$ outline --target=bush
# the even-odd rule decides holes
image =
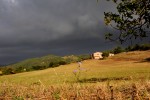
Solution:
[[[144,44],[140,46],[140,50],[150,50],[150,44]]]
[[[126,49],[127,52],[130,51],[143,50],[150,50],[150,44],[143,44],[139,45],[141,44],[137,44],[133,46],[128,46]]]
[[[52,68],[54,67],[58,67],[59,66],[59,62],[50,62],[49,67],[53,67]]]
[[[4,75],[15,74],[14,70],[11,68],[4,68],[2,71],[3,76]]]
[[[59,61],[59,65],[64,65],[68,63],[65,61]]]
[[[141,46],[138,44],[137,44],[134,46],[133,47],[131,50],[133,51],[140,50]]]
[[[24,68],[22,67],[17,67],[15,70],[16,73],[19,73],[24,71]]]
[[[46,66],[32,66],[32,69],[35,70],[39,70],[46,69]]]
[[[109,56],[109,52],[108,51],[104,51],[102,55],[104,59],[105,58]]]
[[[132,50],[132,47],[130,46],[129,45],[126,49],[125,47],[125,51],[128,52]]]
[[[64,59],[66,62],[68,64],[80,61],[82,60],[78,57],[73,55],[69,56],[65,56]]]
[[[79,60],[82,60],[80,61],[91,59],[91,55],[87,54],[83,54],[85,55],[80,55],[78,56]]]
[[[125,51],[119,46],[117,47],[113,50],[114,55],[115,54],[116,54],[120,53]]]

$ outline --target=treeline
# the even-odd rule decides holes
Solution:
[[[62,57],[51,55],[46,56],[39,58],[35,58],[26,60],[15,64],[4,67],[1,67],[0,69],[0,73],[1,71],[0,75],[6,75],[13,74],[17,73],[26,72],[37,70],[42,70],[44,69],[57,67],[61,65],[64,65],[76,62],[85,60],[90,59],[91,59],[91,56],[87,54],[83,55],[76,56],[74,55]]]
[[[133,46],[127,46],[129,47],[125,48],[125,51],[134,51],[138,50],[142,51],[146,50],[150,50],[150,44],[137,44]]]
[[[119,46],[115,48],[112,50],[104,51],[102,55],[104,58],[109,56],[109,53],[117,54],[123,52],[135,51],[140,50],[138,51],[150,50],[150,44],[138,44],[130,46],[129,46],[125,48]]]

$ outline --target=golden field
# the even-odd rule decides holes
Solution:
[[[150,50],[146,51],[135,51],[126,53],[122,53],[118,54],[113,57],[110,57],[103,60],[89,60],[83,61],[80,68],[78,68],[78,63],[74,63],[66,65],[62,65],[55,68],[51,68],[43,70],[28,72],[10,75],[0,76],[0,100],[112,100],[150,100],[150,60],[149,62],[150,54]]]

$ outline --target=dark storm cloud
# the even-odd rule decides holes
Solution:
[[[98,50],[102,50],[113,47],[113,45],[108,43],[109,46],[106,47],[106,42],[103,37],[104,33],[107,29],[104,25],[103,20],[103,12],[113,10],[113,5],[105,0],[101,0],[99,4],[96,3],[96,0],[39,0],[0,0],[0,64],[15,62],[27,58],[41,56],[49,54],[63,55],[70,54],[79,54],[90,53]]]

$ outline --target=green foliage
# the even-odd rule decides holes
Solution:
[[[80,58],[74,55],[70,55],[72,56],[67,56],[63,57],[65,60],[67,64],[74,63],[72,62],[77,62],[81,60]]]
[[[58,67],[59,66],[59,62],[50,62],[49,67],[53,67],[52,68],[54,67]]]
[[[133,46],[132,51],[139,50],[140,50],[140,45],[139,44],[135,44],[137,45]]]
[[[104,59],[105,58],[108,57],[110,52],[108,51],[104,51],[102,55]]]
[[[118,53],[124,52],[124,49],[119,46],[117,47],[113,50],[114,55],[115,54],[119,54]]]
[[[129,47],[125,48],[126,53],[127,52],[132,51],[132,47],[131,46],[127,46]]]
[[[15,74],[14,70],[11,68],[3,68],[2,71],[3,76],[4,75]]]
[[[41,70],[46,69],[46,66],[32,66],[32,69],[35,70]]]
[[[149,33],[150,21],[150,1],[148,0],[112,0],[117,6],[116,8],[118,12],[119,13],[108,12],[104,12],[105,18],[104,17],[105,24],[110,26],[117,30],[121,33],[119,35],[116,31],[117,34],[113,33],[107,33],[106,35],[106,39],[115,40],[115,41],[117,40],[121,42],[122,43],[128,40],[132,40],[134,39],[147,37]],[[107,0],[109,1],[111,0]]]
[[[83,54],[85,55],[79,55],[78,57],[81,61],[91,59],[91,55],[87,54]]]
[[[49,56],[45,56],[40,58],[36,58],[28,59],[24,61],[11,65],[11,67],[18,69],[19,71],[23,71],[21,70],[25,68],[27,69],[27,71],[38,69],[42,69],[47,68],[49,67],[49,63],[52,62],[59,62],[65,60],[61,57],[52,55],[47,55]]]
[[[34,58],[28,59],[18,63],[11,65],[10,64],[8,69],[8,67],[3,67],[2,70],[3,68],[2,72],[4,76],[5,75],[24,72],[36,70],[44,70],[42,69],[57,67],[61,65],[64,65],[80,61],[88,59],[90,59],[90,55],[82,55],[76,56],[74,55],[62,57],[51,55],[47,55],[49,56],[46,56],[38,58]]]
[[[15,68],[15,73],[25,72],[26,70],[26,68],[20,66],[20,67]]]
[[[45,56],[40,58],[34,58],[28,59],[18,63],[4,67],[3,66],[2,71],[3,75],[6,75],[11,74],[24,72],[28,71],[39,70],[45,69],[51,66],[48,65],[52,62],[53,63],[53,67],[57,67],[57,66],[66,64],[66,60],[65,62],[64,58],[57,56],[51,55],[47,55],[49,56]]]
[[[128,46],[126,49],[126,51],[130,51],[141,50],[150,50],[150,44],[137,44],[133,46]]]
[[[56,61],[50,62],[49,66],[50,68],[53,67],[58,67],[58,66],[67,64],[67,62],[63,60],[59,61]]]
[[[148,44],[143,44],[140,46],[140,50],[150,50],[150,43]]]
[[[67,62],[63,60],[58,62],[60,66],[61,65],[66,65],[67,63]]]

